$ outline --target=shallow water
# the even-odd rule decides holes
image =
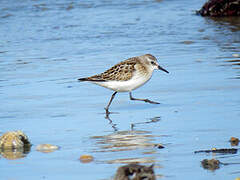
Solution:
[[[147,165],[154,163],[156,173],[160,179],[216,179],[233,179],[240,176],[240,165],[236,164],[222,166],[216,171],[203,170],[200,160],[215,158],[225,163],[240,163],[239,153],[227,155],[219,154],[193,154],[196,150],[216,148],[232,148],[228,141],[231,136],[240,137],[239,129],[240,105],[240,65],[240,18],[205,18],[195,15],[194,11],[200,9],[205,0],[189,2],[185,0],[159,1],[90,1],[79,2],[63,0],[61,2],[28,0],[24,1],[2,0],[0,4],[0,102],[0,134],[12,130],[23,130],[33,144],[30,152],[24,158],[10,160],[2,155],[0,159],[1,179],[109,179],[113,177],[118,167],[129,162],[140,162]],[[99,73],[122,60],[149,52],[156,56],[163,67],[171,73],[156,72],[147,84],[133,92],[134,97],[145,97],[162,103],[158,105],[130,101],[127,93],[117,94],[110,109],[117,114],[111,114],[110,119],[105,119],[104,108],[109,100],[112,92],[92,84],[77,82],[77,78]],[[50,143],[61,146],[60,150],[47,154],[36,151],[36,144]],[[81,154],[91,154],[94,158],[93,162],[83,164],[78,160]],[[164,145],[165,149],[159,149],[153,146],[160,143]]]

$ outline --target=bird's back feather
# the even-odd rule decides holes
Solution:
[[[90,77],[83,78],[77,79],[80,81],[91,81],[102,82],[115,80],[120,81],[126,81],[132,78],[133,74],[133,73],[136,69],[135,70],[136,60],[138,60],[134,57],[132,58],[130,58],[115,65],[109,69],[104,72],[100,74],[94,75]]]

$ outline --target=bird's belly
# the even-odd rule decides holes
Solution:
[[[95,84],[97,84],[106,88],[119,92],[129,92],[136,89],[144,84],[149,80],[151,76],[149,77],[139,77],[133,78],[129,80],[125,81],[115,81],[99,82],[95,82]]]

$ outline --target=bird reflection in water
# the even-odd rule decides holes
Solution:
[[[118,131],[117,127],[116,126],[110,118],[108,118],[109,122],[114,130],[116,132],[107,135],[99,136],[95,136],[91,137],[91,138],[96,140],[96,144],[98,145],[100,150],[96,150],[96,152],[109,152],[126,151],[139,149],[143,149],[150,148],[154,153],[154,149],[156,146],[156,144],[152,142],[155,138],[156,136],[152,134],[153,133],[151,131],[137,130],[134,129],[137,125],[150,123],[154,123],[159,121],[161,117],[155,117],[145,122],[142,122],[131,124],[131,130],[122,131]]]
[[[136,125],[144,124],[155,123],[159,121],[160,121],[160,116],[155,117],[149,119],[149,120],[142,122],[132,123],[131,126],[131,130],[133,130]],[[106,119],[110,122],[109,123],[112,127],[114,131],[118,131],[117,124],[114,124],[112,120],[109,115],[110,114],[106,114],[105,119]]]
[[[126,164],[126,165],[119,167],[113,180],[155,180],[156,178],[155,173],[154,175],[153,165],[144,166],[139,164],[153,164],[158,163],[156,159],[155,154],[159,152],[158,144],[155,144],[154,141],[161,136],[155,135],[150,131],[137,130],[139,126],[146,124],[152,123],[156,123],[160,121],[160,117],[156,117],[146,120],[148,121],[139,122],[131,124],[131,130],[119,131],[116,126],[113,122],[109,117],[105,118],[109,120],[109,122],[114,130],[114,132],[106,135],[98,136],[94,136],[90,137],[96,141],[96,147],[93,153],[109,153],[107,160],[103,160],[103,163],[112,164]],[[122,152],[123,156],[126,151],[131,151],[132,157],[128,152],[128,155],[122,157],[116,158],[115,153],[118,152]]]

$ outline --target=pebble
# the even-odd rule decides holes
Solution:
[[[59,149],[60,149],[60,147],[55,145],[47,144],[39,144],[41,145],[37,145],[36,150],[41,152],[46,153],[53,152]]]
[[[157,149],[161,149],[166,148],[161,144],[155,144],[155,147],[159,148]]]
[[[220,168],[220,161],[215,159],[207,160],[209,159],[203,159],[205,160],[201,161],[202,166],[204,169],[215,170]]]
[[[239,139],[235,137],[231,137],[229,141],[230,141],[232,146],[238,146],[239,142]]]
[[[185,40],[187,41],[183,41],[182,43],[187,45],[195,43],[193,42],[195,41]]]
[[[93,161],[94,160],[93,156],[89,155],[85,154],[87,155],[81,155],[79,159],[82,163],[88,163]]]
[[[231,55],[236,58],[240,58],[240,54],[235,54],[237,53]]]

